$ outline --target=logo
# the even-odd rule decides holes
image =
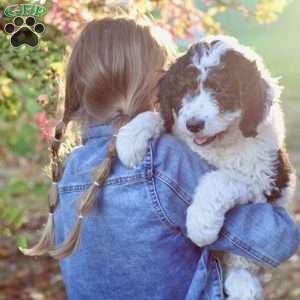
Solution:
[[[33,47],[37,46],[39,41],[39,34],[43,34],[45,27],[42,23],[36,22],[35,17],[43,16],[47,11],[46,7],[41,5],[25,4],[14,4],[6,7],[4,11],[4,15],[8,17],[14,17],[13,22],[5,24],[4,30],[7,34],[11,35],[10,40],[12,47],[18,47],[22,45],[27,45]]]
[[[11,5],[5,8],[4,13],[4,15],[8,17],[27,16],[41,16],[47,13],[47,9],[46,7],[41,5],[27,4],[13,4],[15,5]]]
[[[26,44],[32,47],[34,47],[38,44],[39,38],[37,34],[38,33],[39,34],[43,32],[45,28],[43,24],[41,23],[36,23],[36,21],[34,17],[30,16],[25,19],[25,24],[27,25],[24,25],[24,19],[21,17],[16,17],[13,21],[13,23],[9,23],[5,25],[4,29],[6,33],[11,34],[12,34],[10,39],[12,47],[18,47],[24,44]]]

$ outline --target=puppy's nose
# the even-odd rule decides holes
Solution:
[[[203,129],[204,129],[205,125],[205,121],[196,119],[197,118],[192,118],[186,122],[186,126],[188,130],[194,133],[198,132]]]

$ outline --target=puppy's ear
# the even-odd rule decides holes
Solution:
[[[194,54],[194,50],[192,47],[186,54],[177,59],[177,60],[170,68],[160,80],[159,85],[158,97],[160,104],[161,113],[164,119],[166,132],[171,132],[173,127],[174,121],[173,111],[178,112],[181,106],[182,99],[189,89],[190,90],[197,89],[198,85],[197,79],[199,74],[199,70],[194,66],[192,64],[192,57]]]
[[[256,61],[251,61],[239,53],[233,50],[229,50],[225,55],[226,63],[229,63],[231,69],[234,74],[239,86],[240,96],[240,101],[242,112],[241,120],[239,126],[242,133],[245,137],[255,137],[257,134],[257,127],[264,117],[266,106],[267,90],[268,86],[262,77],[260,71],[258,70]]]
[[[207,52],[210,46],[209,43],[208,43],[204,41],[200,42],[199,42],[193,45],[192,48],[193,48],[195,53],[196,53],[198,60],[200,61],[203,56]],[[215,43],[219,42],[216,40],[211,43],[217,42]]]
[[[175,77],[175,74],[170,74],[171,69],[160,79],[159,84],[158,96],[160,107],[160,111],[164,120],[164,125],[166,132],[171,132],[174,123],[173,110],[173,86],[175,79],[173,76]]]

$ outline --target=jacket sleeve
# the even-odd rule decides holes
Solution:
[[[227,213],[224,225],[216,242],[208,247],[212,250],[221,250],[226,251],[255,260],[257,262],[266,266],[276,267],[295,253],[300,245],[300,232],[297,225],[290,216],[286,209],[279,207],[275,207],[266,203],[248,204],[235,207]],[[186,237],[186,231],[185,224],[187,207],[191,204],[194,192],[198,184],[201,183],[201,177],[214,168],[208,164],[189,148],[174,137],[168,135],[164,135],[152,143],[156,186],[157,192],[163,208],[171,223],[177,227]]]
[[[231,252],[241,256],[247,257],[254,260],[259,263],[269,267],[276,267],[281,263],[289,258],[296,252],[300,245],[300,232],[297,225],[288,213],[283,207],[275,207],[267,203],[261,203],[257,204],[248,204],[239,206],[229,211],[226,217],[224,225],[220,233],[217,241],[208,247],[212,250],[219,250]]]

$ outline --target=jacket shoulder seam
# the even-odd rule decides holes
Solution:
[[[174,223],[168,216],[168,215],[165,210],[162,206],[157,192],[154,178],[153,167],[153,158],[152,145],[150,144],[148,148],[148,150],[145,163],[146,165],[146,184],[150,193],[151,200],[153,207],[161,222],[168,227],[168,228],[177,233],[179,230],[179,226]]]
[[[167,185],[185,204],[189,205],[191,204],[193,199],[192,196],[185,192],[179,184],[161,171],[159,170],[155,170],[155,175],[159,180]]]
[[[102,186],[117,185],[121,185],[125,184],[138,182],[145,181],[146,176],[144,173],[141,173],[130,176],[125,176],[113,178],[108,179]],[[86,182],[88,183],[80,184],[76,184],[60,185],[58,182],[58,189],[59,193],[63,193],[80,192],[88,189],[92,182]]]

